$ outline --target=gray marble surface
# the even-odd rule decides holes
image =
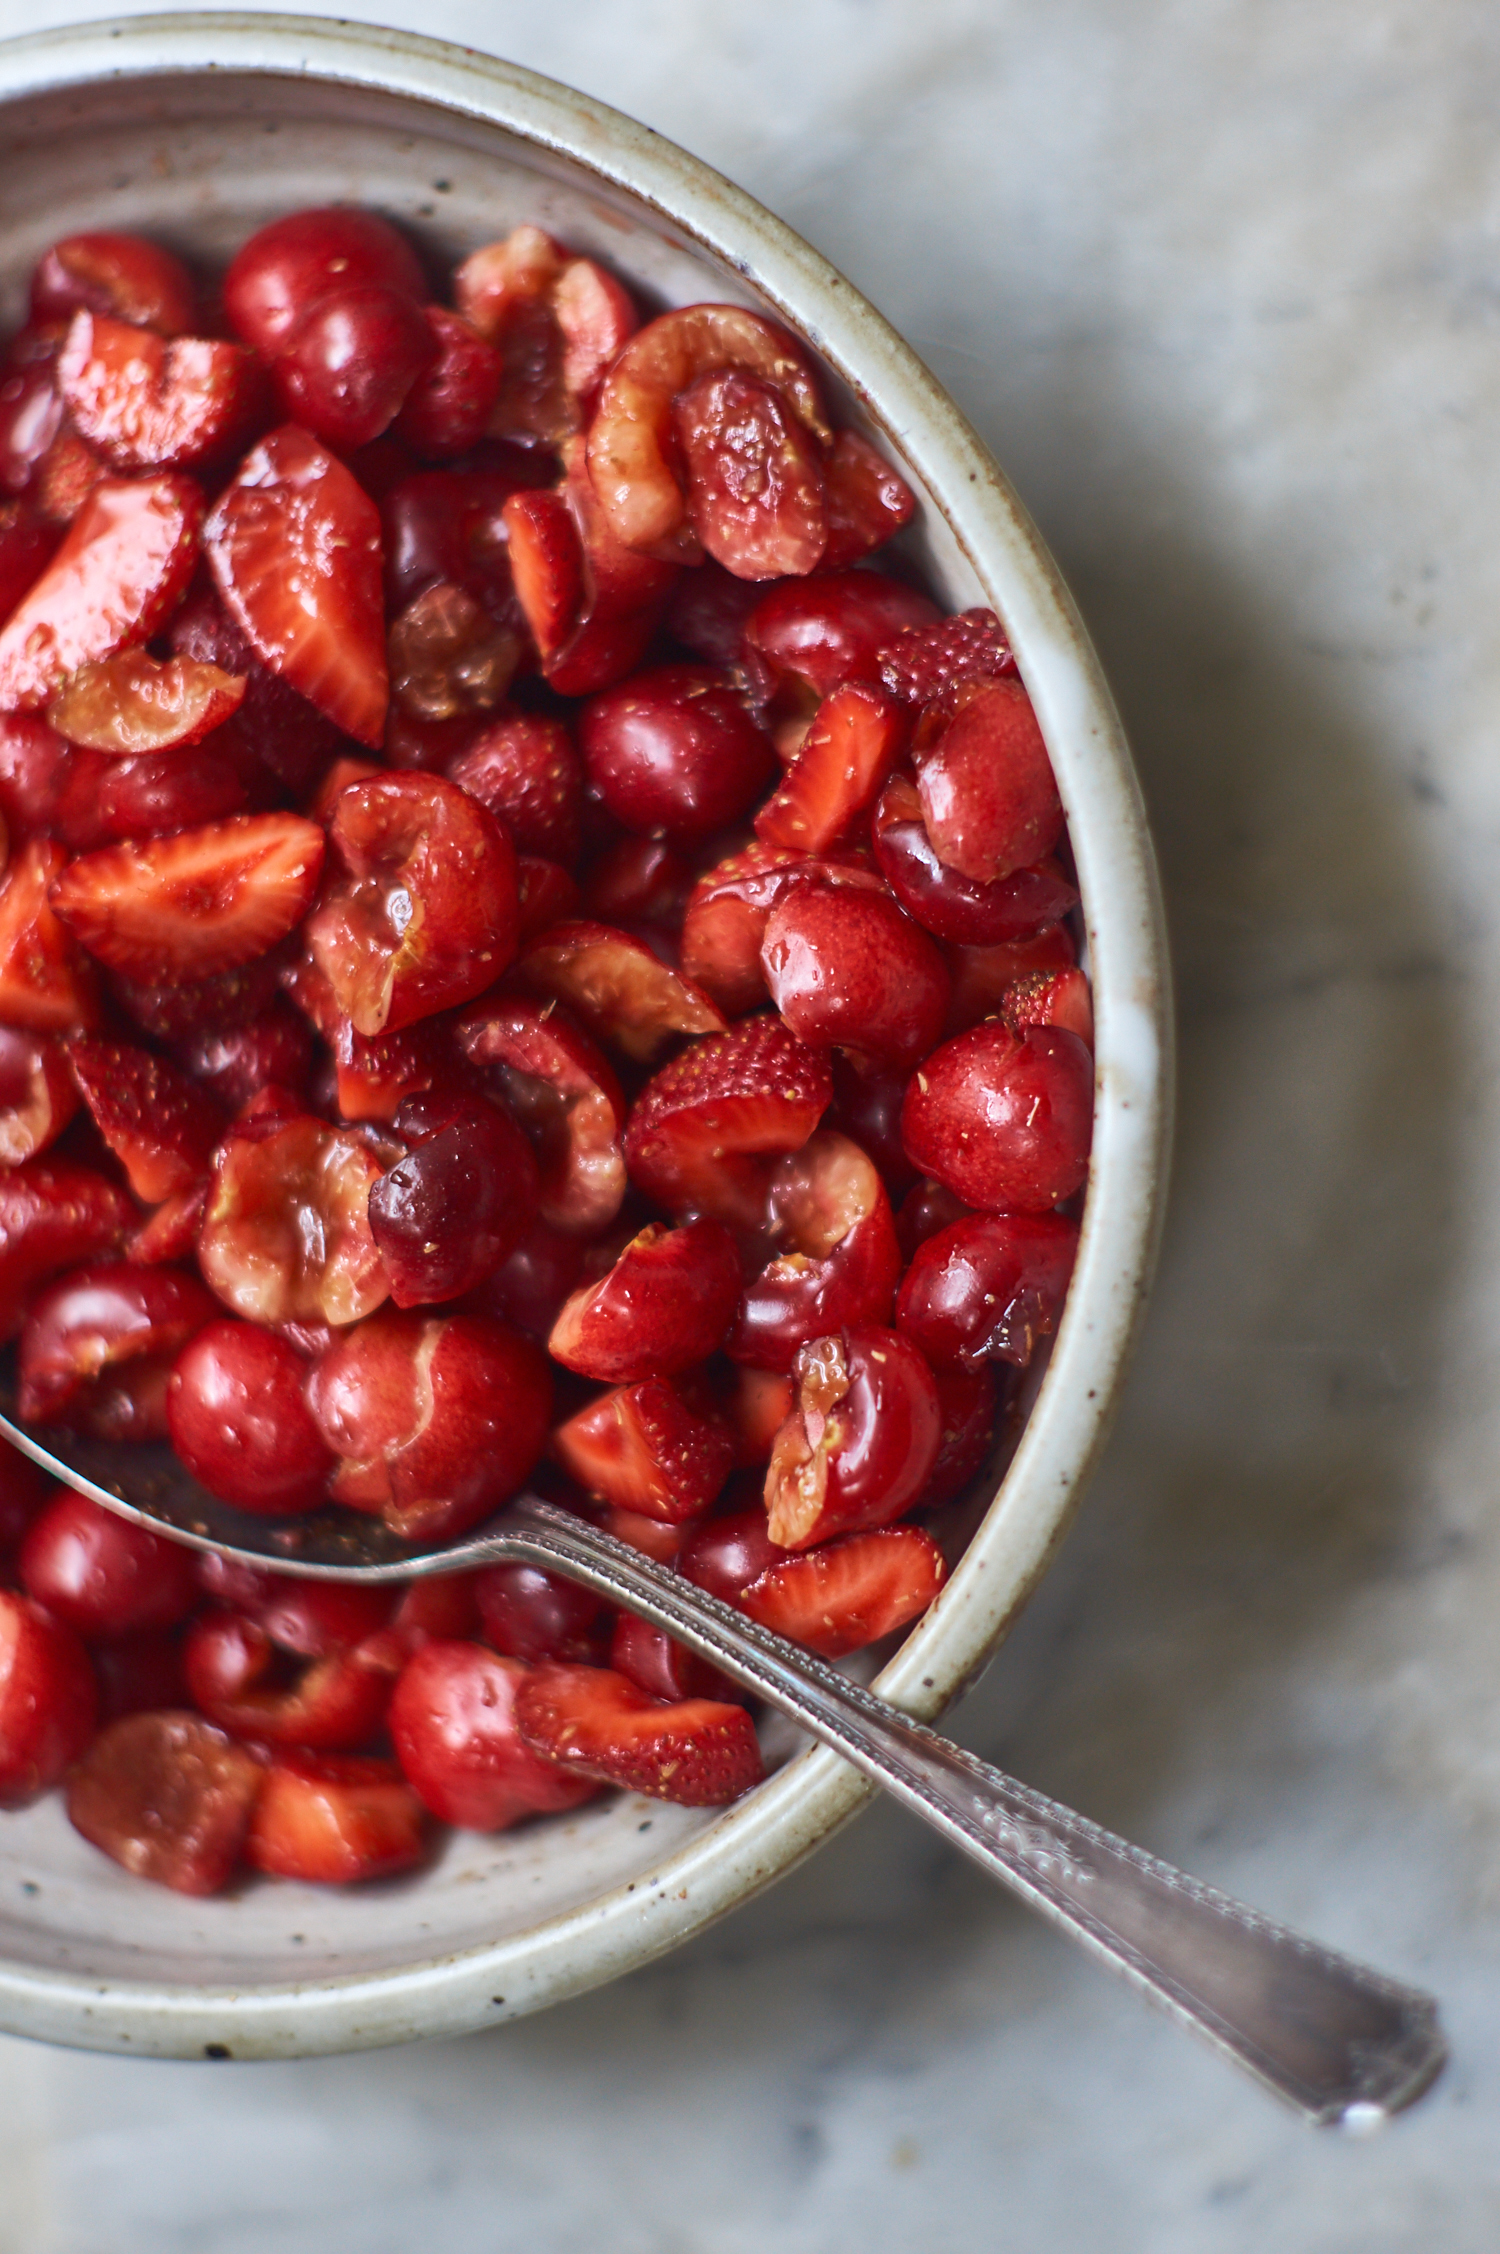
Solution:
[[[1425,2106],[1366,2143],[1309,2133],[1110,1985],[899,1816],[878,1810],[770,1896],[651,1970],[543,2016],[461,2044],[296,2065],[146,2066],[0,2042],[0,2254],[390,2254],[446,2243],[488,2254],[844,2254],[859,2246],[937,2254],[1262,2254],[1488,2254],[1500,2232],[1500,1567],[1496,1379],[1500,1342],[1500,656],[1500,19],[1478,0],[825,0],[407,0],[401,20],[511,55],[630,109],[732,174],[830,254],[920,348],[1008,466],[1078,594],[1126,713],[1157,826],[1180,976],[1183,1104],[1172,1220],[1146,1336],[1106,1464],[1064,1555],[957,1726],[968,1743],[1209,1878],[1440,1993],[1454,2039],[1453,2066]],[[91,11],[0,0],[5,34]]]

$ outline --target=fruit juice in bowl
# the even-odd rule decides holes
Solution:
[[[988,602],[944,610],[913,567],[914,486],[782,318],[709,297],[657,309],[595,247],[528,218],[440,263],[386,213],[328,201],[282,212],[191,271],[149,230],[81,228],[42,249],[0,407],[10,597],[0,621],[0,799],[12,836],[0,903],[0,1024],[14,1051],[0,1217],[22,1416],[129,1445],[165,1439],[211,1494],[278,1520],[331,1498],[412,1541],[459,1535],[533,1481],[810,1648],[842,1657],[911,1625],[949,1579],[942,1513],[990,1463],[1027,1366],[1057,1327],[1076,1254],[1094,1106],[1091,997],[1075,949],[1077,890],[1053,762],[1007,629]],[[530,1568],[507,1567],[367,1603],[209,1565],[72,1497],[28,1495],[19,1471],[4,1616],[33,1723],[10,1728],[8,1797],[62,1783],[73,1827],[129,1873],[202,1898],[250,1869],[302,1885],[384,1880],[431,1857],[439,1823],[485,1838],[594,1807],[603,1788],[703,1809],[732,1805],[764,1775],[753,1722],[726,1683],[659,1633]]]

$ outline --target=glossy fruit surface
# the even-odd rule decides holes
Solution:
[[[785,1548],[802,1550],[835,1534],[890,1524],[917,1499],[935,1463],[941,1436],[941,1409],[932,1373],[916,1347],[894,1331],[865,1325],[803,1346],[794,1366],[799,1402],[774,1443],[765,1489],[770,1537]]]
[[[610,812],[627,830],[687,837],[704,836],[746,814],[773,771],[774,759],[770,745],[726,680],[706,668],[674,666],[647,670],[590,701],[580,718],[579,743],[590,782]]]
[[[303,1401],[304,1366],[292,1346],[253,1324],[218,1321],[204,1328],[177,1359],[166,1400],[172,1445],[187,1467],[220,1499],[259,1514],[278,1516],[309,1507],[320,1496],[331,1461]]]
[[[483,1832],[499,1831],[528,1816],[574,1807],[592,1794],[593,1785],[539,1756],[522,1738],[515,1715],[516,1693],[528,1677],[525,1666],[471,1642],[430,1642],[403,1670],[390,1710],[391,1739],[406,1778],[433,1814],[460,1827]]]
[[[752,1723],[744,1708],[702,1698],[662,1706],[624,1678],[608,1670],[546,1665],[538,1668],[523,1682],[517,1697],[517,1719],[526,1743],[573,1773],[690,1806],[723,1805],[760,1780],[764,1773]]]
[[[0,1588],[0,1808],[22,1805],[53,1784],[87,1747],[93,1735],[98,1697],[86,1653],[74,1632],[30,1599]]]
[[[210,1895],[222,1889],[237,1862],[265,1774],[256,1756],[203,1719],[186,1711],[133,1713],[107,1725],[69,1779],[66,1812],[83,1837],[135,1875],[192,1896]]]
[[[1018,1034],[998,1022],[986,1022],[930,1054],[910,1084],[903,1108],[902,1136],[911,1161],[972,1206],[991,1212],[1043,1213],[1080,1190],[1086,1178],[1092,1129],[1093,1069],[1089,1053],[1077,1036],[1062,1030],[1034,1029]]]

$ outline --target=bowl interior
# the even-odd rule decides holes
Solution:
[[[266,1884],[207,1902],[185,1902],[130,1879],[72,1834],[56,1796],[0,1822],[0,2025],[61,2040],[189,2053],[222,2029],[237,2053],[328,2048],[480,2023],[586,1984],[652,1952],[784,1869],[857,1804],[864,1788],[828,1754],[802,1752],[739,1808],[715,1817],[625,1797],[491,1840],[458,1833],[420,1879],[344,1893]],[[107,35],[96,32],[87,67],[10,71],[0,49],[0,329],[20,320],[29,266],[57,235],[103,225],[155,234],[200,267],[221,264],[256,225],[298,206],[347,201],[384,210],[414,232],[440,277],[462,253],[528,219],[605,261],[660,306],[707,298],[769,302],[698,235],[715,233],[715,178],[684,158],[679,211],[695,210],[698,230],[675,218],[659,183],[636,195],[548,141],[559,138],[612,169],[607,112],[516,72],[505,83],[533,88],[527,133],[404,92],[398,57],[343,77],[294,76],[228,54],[201,65],[235,19],[182,19],[197,26],[198,64],[185,67],[192,41],[158,30],[170,63],[106,77]],[[1044,1563],[1102,1427],[1103,1401],[1021,1493],[1013,1476],[987,1526],[988,1553],[956,1581],[901,1659],[909,1704],[932,1712],[977,1668]],[[1057,611],[1050,664],[1065,723],[1082,711],[1121,785],[1128,826],[1132,784],[1084,643],[1039,551],[1014,534],[1031,592],[1014,606],[938,506],[889,409],[832,380],[840,420],[862,424],[898,459],[924,503],[907,550],[947,608],[994,601],[1009,620],[1026,668],[1025,604]],[[1136,1011],[1144,1094],[1118,1197],[1131,1196],[1127,1244],[1100,1254],[1090,1322],[1070,1316],[1078,1371],[1108,1399],[1122,1360],[1152,1233],[1149,1208],[1160,1167],[1160,980]],[[1158,969],[1148,854],[1136,807],[1131,845],[1141,927],[1122,956],[1121,971]],[[1087,898],[1086,809],[1072,806]],[[376,35],[350,34],[350,52],[372,50]],[[407,41],[408,56],[430,58],[448,52]],[[995,1493],[998,1457],[980,1500]]]

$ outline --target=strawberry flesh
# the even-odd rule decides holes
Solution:
[[[744,1707],[698,1697],[663,1706],[613,1670],[546,1664],[534,1670],[517,1693],[516,1712],[522,1737],[533,1749],[575,1773],[683,1806],[727,1805],[765,1775],[752,1722]]]

